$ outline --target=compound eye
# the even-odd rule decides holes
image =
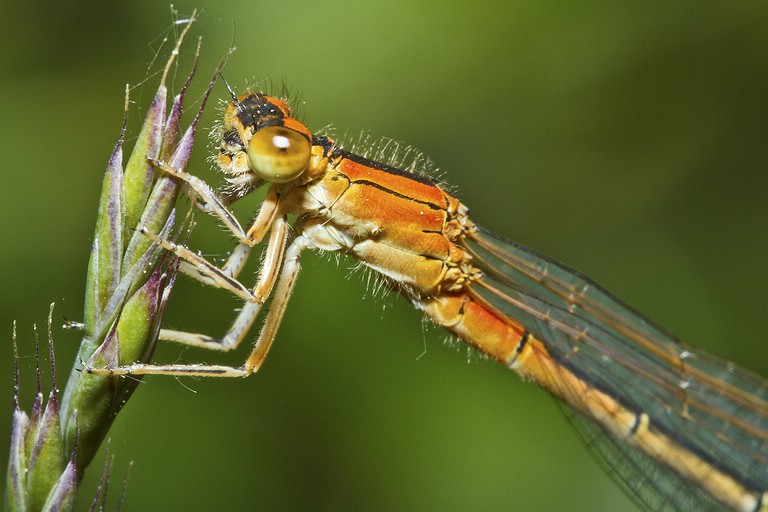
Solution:
[[[308,166],[311,154],[311,145],[305,136],[294,130],[280,126],[268,126],[256,131],[249,142],[247,150],[248,161],[253,172],[260,178],[268,182],[277,183],[284,183],[292,180],[300,176]]]

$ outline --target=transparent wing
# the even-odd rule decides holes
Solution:
[[[554,358],[565,361],[589,383],[632,410],[646,412],[654,426],[719,470],[734,477],[746,487],[760,493],[768,488],[768,381],[729,362],[685,347],[673,336],[651,322],[585,276],[525,246],[504,239],[479,227],[464,242],[485,277],[471,284],[471,293],[502,318],[510,318],[520,323],[545,344]],[[597,434],[599,428],[577,415],[581,433],[598,447],[597,452],[639,500],[656,509],[672,506],[675,474],[663,467],[655,467],[652,459],[619,442]],[[711,503],[690,493],[693,510],[707,510]],[[560,390],[565,402],[578,403],[580,397],[570,390]],[[673,485],[659,483],[658,476],[665,476]]]
[[[593,422],[559,402],[564,413],[593,456],[606,472],[630,498],[645,509],[661,512],[681,511],[700,512],[719,511],[723,508],[716,500],[703,490],[689,486],[687,481],[674,471],[626,443],[606,434]]]

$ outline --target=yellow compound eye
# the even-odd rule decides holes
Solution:
[[[293,180],[302,174],[307,167],[311,156],[311,144],[306,138],[298,132],[281,126],[269,126],[256,131],[249,142],[247,152],[248,161],[253,172],[260,178],[268,182],[277,183],[283,183]]]

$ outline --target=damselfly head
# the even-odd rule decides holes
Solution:
[[[230,183],[252,189],[264,182],[275,183],[286,183],[299,177],[306,169],[310,161],[312,135],[304,125],[291,116],[290,106],[282,100],[259,93],[246,93],[235,97],[226,110],[224,120],[220,154],[218,160],[219,166],[224,173],[230,175]]]

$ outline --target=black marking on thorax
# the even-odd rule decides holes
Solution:
[[[359,164],[396,175],[404,177],[420,183],[432,186],[438,186],[439,182],[433,178],[407,171],[379,162],[374,161],[356,154],[341,150],[340,152],[341,156]]]

